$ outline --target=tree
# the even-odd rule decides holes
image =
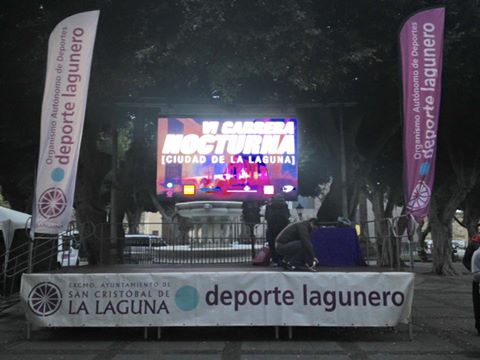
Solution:
[[[429,217],[432,229],[432,237],[434,245],[433,260],[433,270],[437,273],[449,274],[454,272],[451,266],[451,221],[456,211],[470,194],[475,194],[474,190],[479,181],[480,169],[480,164],[479,160],[480,152],[476,144],[480,134],[477,124],[480,113],[477,109],[479,85],[475,79],[478,77],[478,67],[473,65],[475,57],[478,56],[479,49],[476,45],[480,34],[477,28],[471,25],[479,21],[480,10],[476,2],[456,2],[447,8],[447,26],[445,43],[443,89],[441,116],[439,126],[437,165],[434,189]],[[460,93],[457,89],[464,89]]]
[[[467,229],[469,238],[473,237],[474,235],[478,234],[479,230],[480,222],[480,204],[478,200],[480,196],[480,185],[477,183],[474,188],[470,191],[461,206],[464,212],[463,221],[461,224],[463,226]]]
[[[138,214],[142,209],[157,208],[169,219],[175,216],[173,203],[158,203],[153,190],[154,114],[143,114],[137,109],[114,109],[119,97],[153,96],[157,97],[210,99],[212,92],[221,95],[220,102],[226,105],[250,102],[265,102],[307,104],[353,102],[356,106],[343,110],[347,158],[348,205],[350,217],[356,207],[360,192],[375,200],[376,217],[389,217],[393,204],[401,204],[401,132],[397,40],[397,31],[403,19],[421,7],[439,3],[435,1],[399,1],[386,3],[370,0],[360,2],[349,0],[326,2],[294,0],[240,2],[223,0],[214,3],[191,0],[135,2],[131,0],[119,2],[92,0],[77,3],[45,1],[41,7],[36,1],[6,2],[0,5],[1,44],[3,52],[11,55],[0,60],[4,70],[0,75],[3,86],[0,103],[5,110],[0,130],[0,149],[4,154],[13,151],[22,155],[21,161],[13,157],[1,157],[0,169],[15,169],[14,173],[0,173],[0,180],[6,199],[16,208],[26,211],[30,208],[38,137],[40,109],[48,35],[55,24],[63,18],[76,12],[100,7],[101,14],[95,49],[78,181],[76,205],[80,222],[105,223],[111,177],[108,170],[111,161],[108,146],[111,123],[133,138],[120,145],[124,151],[119,161],[120,172],[126,175],[116,184],[121,198],[117,221],[127,212],[133,230],[138,220]],[[432,209],[434,241],[439,252],[434,254],[434,270],[441,273],[449,258],[445,227],[453,209],[463,204],[473,210],[471,197],[478,182],[474,144],[478,138],[476,106],[478,90],[476,61],[479,11],[475,1],[449,1],[447,11],[447,27],[445,47],[444,87],[436,185]],[[335,219],[340,212],[339,160],[338,121],[339,107],[315,108],[304,106],[298,112],[304,127],[301,134],[300,187],[302,194],[317,195],[319,183],[334,179],[320,214],[324,219]],[[142,120],[132,122],[129,112]],[[100,249],[92,249],[95,258],[99,257]],[[90,247],[98,246],[98,240],[92,241]]]
[[[6,201],[1,193],[1,187],[0,190],[0,206],[10,208],[10,204]]]
[[[39,128],[33,124],[36,119],[39,124],[42,87],[44,79],[43,60],[46,53],[46,39],[43,33],[48,26],[48,16],[38,5],[37,1],[25,1],[20,4],[12,1],[7,1],[0,4],[0,46],[4,55],[0,60],[1,71],[0,78],[2,85],[0,89],[0,105],[3,110],[0,123],[0,150],[3,155],[0,158],[0,183],[2,187],[4,196],[15,209],[26,212],[31,212],[32,196],[32,188],[34,180],[36,155],[38,146]]]

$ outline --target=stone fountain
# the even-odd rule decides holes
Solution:
[[[191,243],[197,245],[217,244],[218,245],[231,245],[239,238],[243,236],[244,230],[241,222],[242,206],[242,202],[230,201],[195,201],[191,202],[178,203],[175,205],[178,213],[182,216],[190,219],[193,229],[191,232]]]

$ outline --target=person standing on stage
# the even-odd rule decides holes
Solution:
[[[475,326],[477,330],[477,333],[480,337],[480,285],[479,287],[480,279],[480,234],[479,234],[472,237],[468,245],[463,259],[463,263],[466,268],[471,271],[473,276],[472,287],[472,296],[474,312],[475,322]]]
[[[273,264],[280,264],[281,260],[280,256],[276,250],[275,245],[275,240],[279,233],[289,224],[290,212],[287,204],[283,195],[284,194],[279,193],[274,196],[270,202],[266,207],[265,214],[265,218],[267,223],[266,238],[270,251]]]
[[[308,270],[315,271],[315,267],[318,263],[309,235],[319,227],[319,223],[317,219],[313,218],[308,220],[294,223],[289,225],[279,233],[276,239],[276,248],[279,254],[283,257],[282,266],[287,270]],[[312,260],[311,265],[306,265],[306,260],[307,258]]]

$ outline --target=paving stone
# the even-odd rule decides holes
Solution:
[[[288,352],[294,349],[297,351],[320,352],[337,352],[342,350],[342,349],[337,342],[329,341],[298,341],[295,340],[291,341],[279,341],[275,346],[275,351],[280,352],[284,351]],[[256,351],[260,353],[267,352],[272,350],[272,342],[271,341],[267,342],[243,342],[241,348],[242,352],[254,352]]]
[[[46,341],[22,341],[6,346],[7,350],[28,350],[33,352],[46,350],[65,351],[71,353],[86,351],[91,350],[99,350],[106,349],[111,346],[112,346],[113,342],[107,341],[82,341],[81,339],[70,341],[55,341],[54,339],[50,339]]]
[[[94,359],[96,355],[74,354],[58,355],[44,354],[46,355],[40,354],[23,354],[19,355],[11,354],[2,354],[1,359],[4,360],[87,360]]]
[[[211,351],[221,352],[225,348],[225,343],[220,341],[168,341],[158,340],[160,341],[138,342],[133,342],[127,345],[124,349],[126,351],[135,351],[142,348],[142,351],[158,351],[167,352],[172,351],[176,349],[182,349],[182,351],[194,352]]]
[[[278,355],[253,355],[241,355],[240,359],[243,360],[289,360],[293,359],[306,360],[343,360],[352,359],[347,355],[334,354],[332,355],[319,354],[311,355],[304,355],[300,354],[298,355],[292,356],[292,354]]]
[[[218,359],[218,360],[222,359],[222,353],[218,354],[208,354],[204,355],[200,354],[162,354],[161,356],[157,354],[147,355],[134,355],[130,354],[122,355],[117,355],[112,358],[114,360],[160,360],[158,359],[165,360],[193,360],[191,359],[200,360],[214,360]]]

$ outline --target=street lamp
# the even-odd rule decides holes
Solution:
[[[297,206],[296,205],[296,210],[299,220],[302,221],[303,219],[303,212],[304,208],[299,202]]]

